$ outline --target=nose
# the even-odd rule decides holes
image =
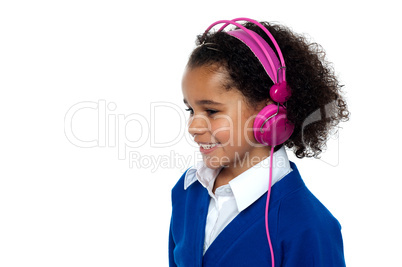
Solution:
[[[211,129],[210,121],[209,120],[206,116],[198,115],[194,115],[189,119],[188,124],[188,131],[193,137],[196,135],[201,135],[207,132]]]

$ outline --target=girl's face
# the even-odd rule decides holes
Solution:
[[[252,110],[246,103],[242,93],[234,88],[228,90],[224,87],[228,78],[225,70],[211,67],[186,68],[182,82],[182,89],[185,103],[190,111],[190,117],[188,123],[188,131],[194,137],[194,141],[199,144],[203,159],[207,167],[214,169],[224,166],[245,170],[256,164],[269,155],[269,148],[259,145],[254,138],[253,129],[253,125],[254,119],[261,107],[256,107]]]

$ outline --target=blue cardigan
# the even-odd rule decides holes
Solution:
[[[172,190],[172,213],[169,240],[169,266],[182,266],[187,267],[208,266],[241,266],[252,267],[271,266],[271,256],[265,230],[265,211],[266,193],[231,221],[212,243],[203,257],[203,248],[206,219],[210,198],[206,189],[197,181],[184,191],[185,172]],[[275,184],[272,188],[268,215],[270,234],[274,252],[276,267],[318,267],[345,266],[341,226],[333,216],[308,189],[303,182],[295,164],[291,162],[292,172]]]

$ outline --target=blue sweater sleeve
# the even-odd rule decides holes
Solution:
[[[280,212],[280,232],[281,239],[280,244],[282,253],[282,267],[344,267],[345,265],[343,250],[343,243],[340,224],[324,206],[306,189],[301,190],[288,200],[281,203],[281,210],[287,212]],[[303,198],[297,196],[299,192],[305,194],[300,194]],[[297,199],[298,205],[293,204]]]
[[[173,253],[175,246],[175,245],[172,234],[172,225],[170,225],[169,238],[169,266],[171,267],[175,267],[177,266],[175,262],[174,261],[174,257]]]
[[[323,233],[314,229],[306,229],[305,231],[295,235],[291,242],[286,245],[285,254],[283,258],[283,267],[341,267],[345,266],[341,234],[334,231],[327,233]]]

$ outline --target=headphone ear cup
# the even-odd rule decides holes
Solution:
[[[254,121],[254,136],[256,141],[264,145],[272,146],[276,146],[281,144],[288,140],[292,134],[294,129],[294,125],[287,119],[286,109],[284,107],[275,105],[276,104],[270,104],[263,108],[257,115]]]

